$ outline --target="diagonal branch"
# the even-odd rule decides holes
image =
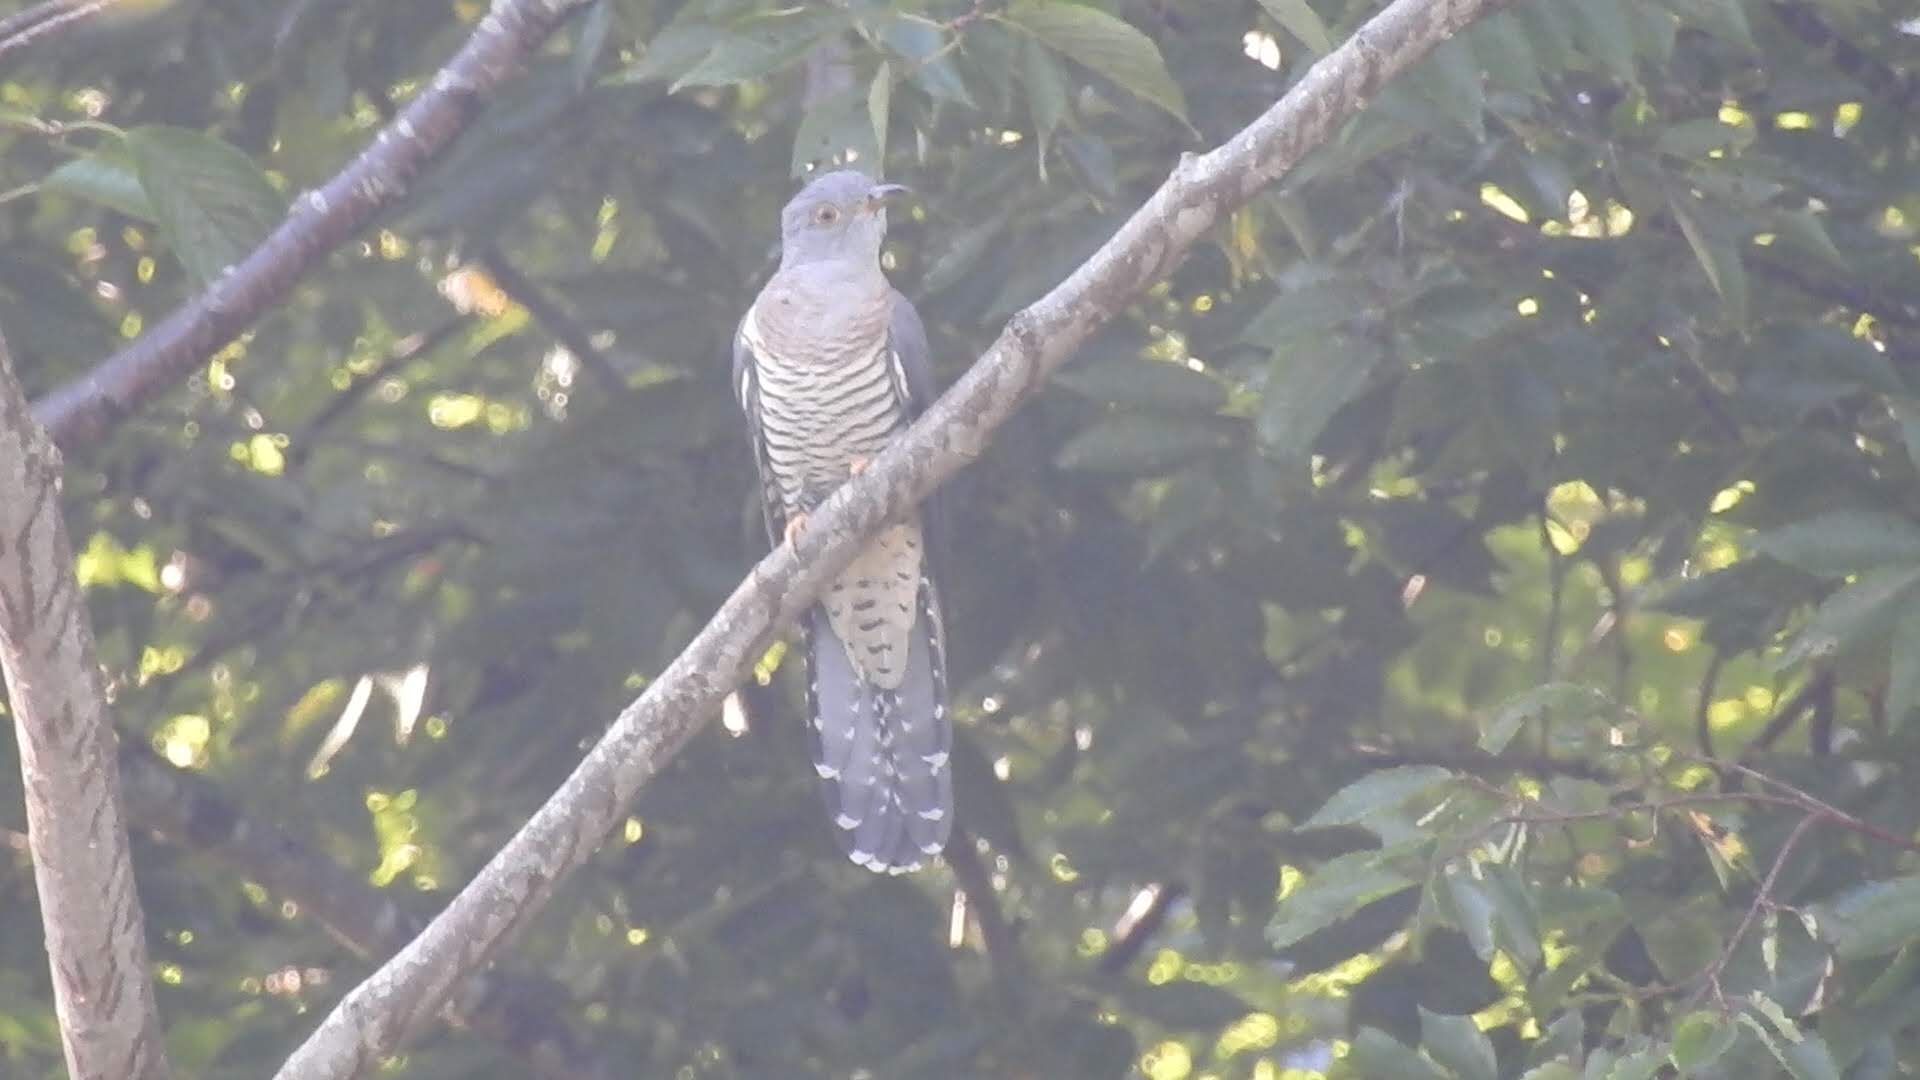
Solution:
[[[281,1080],[349,1077],[369,1070],[429,1021],[454,988],[548,900],[558,881],[585,862],[639,791],[715,712],[780,626],[797,617],[870,535],[982,453],[993,432],[1101,325],[1177,264],[1201,237],[1321,143],[1392,78],[1443,41],[1509,0],[1396,0],[1339,49],[1322,59],[1281,101],[1216,151],[1183,157],[1173,174],[1095,255],[1040,301],[1015,316],[986,355],[899,440],[817,510],[796,546],[782,546],[760,563],[644,694],[623,710],[604,737],[553,795],[420,936],[345,998],[280,1070]]]
[[[60,506],[60,456],[45,431],[33,421],[4,344],[0,342],[0,661],[18,741],[31,854],[68,1073],[77,1080],[145,1080],[169,1075],[148,961],[144,921],[131,864],[112,729],[91,628]]]
[[[118,5],[123,0],[48,0],[0,20],[0,59],[66,30],[76,27],[109,8]]]
[[[240,333],[287,296],[295,284],[324,257],[400,198],[424,169],[473,119],[486,97],[501,86],[566,17],[592,0],[495,0],[461,50],[434,77],[429,88],[413,99],[361,154],[323,186],[298,197],[284,222],[227,274],[122,351],[35,403],[35,416],[67,448],[94,439]]]
[[[388,954],[402,947],[421,927],[425,920],[293,835],[271,824],[247,818],[207,780],[165,763],[148,748],[128,746],[120,755],[128,817],[162,838],[220,859],[276,896],[290,901],[355,955],[370,958]],[[551,983],[492,970],[474,974],[444,1010],[449,1020],[499,1045],[525,1063],[530,1074],[545,1080],[583,1080],[616,1074],[611,1062],[599,1059],[562,1016],[566,995]]]

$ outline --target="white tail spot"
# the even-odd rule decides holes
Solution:
[[[945,767],[949,759],[949,752],[941,751],[933,754],[923,755],[922,759],[930,768],[937,770]]]

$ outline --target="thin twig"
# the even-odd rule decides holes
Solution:
[[[49,38],[63,30],[75,27],[107,9],[118,5],[123,0],[49,0],[0,20],[0,60],[8,55]]]
[[[158,322],[125,349],[34,403],[35,416],[65,448],[99,437],[279,304],[314,267],[383,211],[403,198],[419,175],[470,123],[488,97],[507,81],[568,16],[587,6],[590,0],[497,0],[461,49],[351,163],[317,189],[297,196],[286,219],[258,246],[206,290]]]
[[[1711,990],[1717,1000],[1725,1002],[1720,983],[1720,976],[1761,911],[1774,907],[1773,890],[1782,871],[1798,843],[1814,826],[1823,820],[1819,814],[1809,812],[1799,820],[1783,842],[1740,922],[1729,936],[1719,953],[1704,969],[1689,978],[1686,982],[1698,984],[1692,1001],[1697,1002],[1699,996]]]
[[[500,289],[527,311],[535,321],[561,342],[587,372],[594,376],[608,395],[623,396],[629,389],[627,383],[604,352],[594,345],[591,334],[559,303],[522,272],[496,247],[490,244],[479,249],[477,260]]]

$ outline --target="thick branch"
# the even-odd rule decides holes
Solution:
[[[77,1080],[165,1077],[169,1075],[149,969],[143,912],[136,891],[122,809],[115,745],[90,623],[59,505],[61,455],[33,418],[4,344],[0,342],[0,656],[20,753],[30,845],[68,1073]]]
[[[343,1000],[278,1074],[284,1080],[355,1076],[370,1068],[429,1020],[466,973],[476,968],[548,899],[558,880],[584,863],[638,792],[711,716],[781,625],[800,615],[830,576],[846,566],[866,537],[982,453],[992,433],[1092,332],[1173,267],[1206,232],[1284,173],[1357,111],[1391,78],[1472,21],[1503,6],[1508,0],[1397,0],[1309,72],[1284,99],[1223,146],[1203,156],[1185,156],[1171,177],[1095,255],[1048,295],[1016,316],[981,360],[898,441],[816,511],[796,546],[782,546],[759,564],[687,647],[630,706],[549,800],[418,938]]]
[[[279,303],[314,265],[398,199],[425,168],[472,120],[484,99],[506,81],[567,15],[591,0],[495,0],[464,46],[355,160],[320,188],[297,197],[288,216],[265,241],[206,291],[178,309],[121,352],[35,403],[35,415],[62,445],[69,447],[99,437],[122,417],[156,395]]]
[[[294,836],[270,824],[248,819],[204,779],[166,764],[146,748],[131,748],[122,754],[125,798],[131,819],[162,838],[220,859],[276,896],[288,900],[354,954],[369,959],[392,954],[422,928],[425,920]],[[579,1080],[616,1074],[611,1063],[597,1061],[557,1009],[567,998],[550,983],[512,977],[498,972],[481,972],[470,977],[444,1011],[451,1021],[495,1042],[526,1063],[530,1074],[546,1080]]]

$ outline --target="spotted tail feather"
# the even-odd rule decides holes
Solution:
[[[814,758],[831,821],[842,848],[854,862],[879,872],[908,873],[945,846],[952,819],[951,730],[947,707],[944,646],[937,593],[929,582],[920,589],[920,612],[911,636],[906,673],[899,687],[887,690],[867,682],[854,669],[823,608],[817,605],[803,622],[808,669],[808,710],[814,737]]]

